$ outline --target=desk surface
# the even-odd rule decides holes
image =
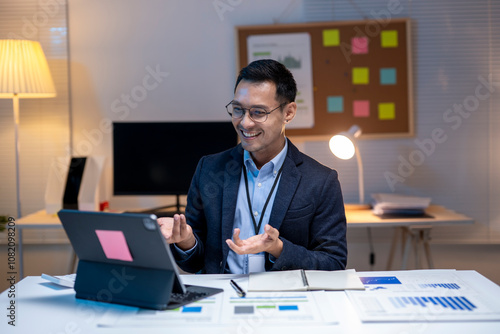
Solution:
[[[155,328],[103,328],[96,325],[105,311],[118,312],[123,306],[76,299],[74,289],[60,288],[37,277],[27,277],[15,286],[16,297],[15,301],[16,327],[8,326],[7,308],[11,299],[7,290],[0,295],[0,301],[4,314],[0,323],[0,333],[105,333],[109,334],[120,333],[165,333],[168,325]],[[446,322],[420,322],[362,323],[344,291],[327,292],[329,298],[328,311],[334,312],[340,323],[320,326],[292,326],[286,323],[266,327],[266,319],[255,319],[255,323],[244,328],[235,325],[204,327],[202,333],[276,333],[278,328],[280,333],[303,333],[307,331],[317,333],[447,333],[500,333],[500,321]],[[221,287],[225,289],[224,294],[234,294],[228,283],[229,278],[236,279],[243,287],[247,286],[247,277],[240,275],[187,275],[183,277],[184,283]],[[478,287],[479,293],[493,296],[500,300],[500,287],[474,271],[455,271],[459,278],[471,286]],[[200,327],[185,326],[169,329],[181,333],[200,333]],[[361,275],[391,275],[404,272],[370,272],[357,274]],[[406,271],[417,278],[430,271]]]
[[[427,225],[437,226],[440,225],[468,224],[473,224],[474,220],[462,214],[457,213],[453,211],[437,205],[431,205],[426,210],[426,214],[432,217],[414,217],[382,218],[373,214],[371,210],[346,210],[346,218],[349,227],[379,227],[402,226]]]
[[[373,214],[370,209],[356,210],[346,210],[346,218],[349,227],[380,227],[401,226],[424,225],[434,225],[473,224],[474,220],[464,215],[437,205],[431,205],[425,212],[433,218],[426,217],[394,218],[381,218]],[[62,226],[56,214],[48,214],[43,210],[23,217],[16,221],[16,226],[22,228],[57,228]]]

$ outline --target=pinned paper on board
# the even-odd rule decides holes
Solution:
[[[356,117],[369,117],[369,108],[370,102],[367,100],[357,100],[353,101],[353,116]]]
[[[118,260],[131,262],[133,260],[128,246],[124,235],[122,231],[110,230],[95,230],[97,236],[105,254],[108,259]]]
[[[378,106],[378,111],[379,119],[382,120],[391,120],[395,119],[395,107],[394,103],[380,103]]]
[[[343,112],[344,108],[343,107],[343,97],[341,96],[329,96],[327,99],[327,104],[328,112],[332,113]]]
[[[355,37],[351,39],[352,51],[353,54],[367,54],[368,52],[368,38],[366,37]]]
[[[337,29],[326,29],[328,30],[323,30],[323,46],[327,47],[328,46],[339,46],[340,42],[340,37],[339,30]]]
[[[368,84],[369,82],[369,68],[367,67],[353,67],[352,72],[352,83],[355,84]]]
[[[381,32],[381,46],[385,48],[396,47],[398,47],[398,31],[396,30],[386,30]]]
[[[380,71],[380,84],[385,85],[395,85],[397,81],[396,77],[396,68],[381,68]]]

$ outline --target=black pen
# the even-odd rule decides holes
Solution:
[[[242,298],[246,296],[246,294],[244,290],[233,280],[230,280],[230,284],[233,289],[235,290],[238,295],[238,296]]]

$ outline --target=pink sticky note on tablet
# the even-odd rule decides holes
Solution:
[[[124,235],[122,231],[104,230],[95,230],[106,257],[109,259],[128,261],[130,262],[133,261],[131,254]]]

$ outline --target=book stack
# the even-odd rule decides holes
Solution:
[[[393,194],[378,193],[372,194],[373,202],[373,214],[380,216],[421,216],[425,215],[425,211],[428,207],[430,205],[431,199],[427,197],[422,197]]]

